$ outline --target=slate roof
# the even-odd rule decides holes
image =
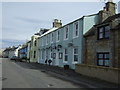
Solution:
[[[95,28],[93,26],[91,29],[84,34],[84,37],[94,35],[95,33]]]

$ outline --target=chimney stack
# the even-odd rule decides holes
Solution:
[[[53,26],[54,27],[61,27],[62,25],[62,21],[57,19],[54,19]]]
[[[108,2],[106,4],[106,11],[110,12],[111,15],[115,15],[115,10],[116,6],[115,2],[114,4],[112,0],[108,0]]]

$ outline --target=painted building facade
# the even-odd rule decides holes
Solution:
[[[25,44],[27,44],[27,59],[31,60],[30,59],[30,55],[31,45],[31,41],[29,41]]]
[[[88,30],[94,25],[97,23],[98,23],[98,14],[93,14],[95,15],[83,16],[83,17],[72,22],[68,24],[58,28],[53,28],[44,34],[40,36],[39,41],[40,39],[39,48],[39,57],[40,57],[38,61],[40,63],[44,63],[45,65],[45,61],[51,59],[52,61],[52,65],[61,66],[59,67],[64,67],[64,65],[70,65],[68,66],[72,69],[75,69],[75,64],[80,63],[82,63],[82,59],[83,53],[82,54],[83,46],[83,42],[82,44],[83,38],[83,34]]]
[[[16,47],[15,46],[11,47],[11,49],[9,51],[8,59],[9,58],[18,57],[18,51],[21,47],[22,46],[18,46]]]
[[[10,48],[6,48],[3,52],[3,56],[4,58],[8,58],[9,56],[9,52],[11,48],[9,47]]]
[[[30,50],[30,54],[29,52],[30,56],[30,62],[37,62],[38,56],[38,42],[37,37],[38,39],[39,35],[33,35],[31,38],[31,42],[29,43],[30,45],[30,49],[29,47]]]
[[[75,64],[80,64],[84,62],[84,56],[83,58],[84,52],[84,40],[83,35],[95,25],[102,22],[107,18],[112,15],[115,14],[115,4],[112,2],[107,2],[105,7],[100,11],[96,14],[85,16],[67,24],[63,26],[58,28],[54,28],[50,30],[44,34],[40,36],[39,41],[39,57],[38,62],[40,63],[44,63],[45,65],[45,61],[51,59],[52,61],[52,65],[61,66],[59,67],[64,67],[64,65],[70,65],[68,66],[72,69],[75,69]],[[60,23],[57,21],[56,21],[56,22]]]
[[[22,46],[18,51],[18,57],[21,58],[27,58],[27,54],[28,46],[26,45],[22,45]]]

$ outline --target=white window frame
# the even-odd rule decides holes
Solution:
[[[68,40],[69,36],[69,26],[68,25],[64,27],[64,40]],[[68,37],[66,39],[66,33],[67,35],[66,31],[66,28],[68,28]]]
[[[51,36],[51,43],[53,43],[53,41],[54,33],[52,31]]]
[[[67,60],[68,58],[68,49],[66,48],[65,47],[64,52],[64,56],[63,63],[68,63],[68,59],[66,62],[65,59],[65,55],[67,55]],[[65,54],[65,50],[66,49],[67,50],[67,54]]]
[[[46,35],[46,45],[48,45],[48,35]]]
[[[41,46],[43,46],[43,38],[41,38]]]
[[[59,29],[56,33],[56,42],[59,42],[60,40],[60,33]],[[59,35],[58,33],[59,31]],[[59,40],[58,38],[59,36]]]
[[[73,23],[73,38],[75,38],[79,37],[79,21],[77,21]],[[78,23],[78,35],[76,37],[75,30],[76,32],[75,28],[76,30],[75,24]]]
[[[75,48],[79,49],[77,48],[79,47],[74,47],[73,50],[73,62],[71,63],[76,64],[78,63],[78,61],[74,61],[74,56],[77,55],[79,60],[79,53],[76,54],[74,52]],[[79,50],[77,51],[79,52]]]

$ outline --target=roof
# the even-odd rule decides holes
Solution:
[[[120,24],[119,24],[112,29],[110,30],[120,30]]]
[[[56,30],[57,29],[59,28],[51,28],[51,29],[40,36],[41,37],[42,37],[48,34],[49,33],[50,33]]]
[[[84,37],[90,36],[95,34],[95,28],[93,26],[91,29],[84,34]]]
[[[95,25],[88,31],[84,34],[84,37],[90,36],[95,34],[95,31],[94,26],[101,25],[102,24],[112,22],[110,21],[117,19],[115,18],[120,18],[120,13],[115,15],[114,15],[107,18],[106,20],[99,24]],[[112,29],[110,30],[119,30],[120,28],[120,24],[116,26]]]
[[[42,37],[50,33],[59,29],[60,28],[66,27],[65,26],[70,24],[76,21],[84,18],[84,17],[88,17],[96,15],[98,15],[98,12],[97,14],[87,15],[73,21],[67,24],[62,26],[63,27],[56,28],[52,28],[40,36],[41,37]]]
[[[109,17],[101,23],[100,23],[94,26],[101,25],[102,24],[111,22],[111,21],[116,19],[119,18],[120,18],[120,13],[116,14],[112,16]]]

